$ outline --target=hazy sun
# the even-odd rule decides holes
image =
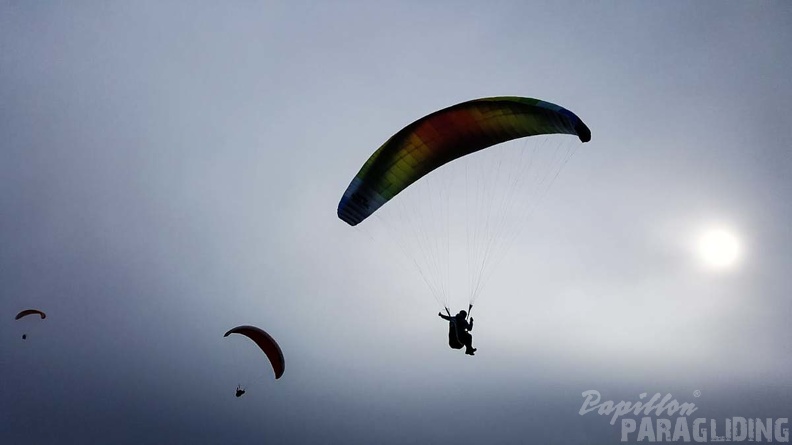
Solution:
[[[724,269],[733,266],[739,259],[741,251],[740,241],[732,231],[722,228],[711,228],[702,232],[699,238],[697,247],[700,258],[710,267],[716,269]]]

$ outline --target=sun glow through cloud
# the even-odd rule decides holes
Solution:
[[[710,227],[702,232],[699,236],[697,246],[698,257],[711,269],[720,270],[728,269],[734,267],[739,261],[742,249],[741,244],[736,234],[732,231],[728,229],[720,227]]]

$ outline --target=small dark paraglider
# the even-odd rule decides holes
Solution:
[[[267,333],[261,329],[254,326],[245,325],[234,328],[225,333],[224,337],[234,334],[239,334],[250,338],[265,354],[268,358],[274,371],[276,380],[282,376],[285,370],[285,360],[281,348],[273,338]],[[236,397],[240,397],[245,394],[245,389],[238,385],[235,393]]]
[[[267,333],[261,329],[254,326],[243,325],[234,328],[225,333],[224,338],[234,333],[246,336],[256,343],[257,346],[265,353],[269,360],[275,373],[275,378],[278,379],[283,375],[285,368],[285,360],[281,349],[275,340]]]
[[[35,314],[39,315],[41,319],[45,319],[47,315],[43,312],[39,310],[33,309],[28,309],[20,312],[15,316],[15,320],[18,320],[24,317]]]
[[[46,318],[46,314],[40,310],[34,309],[27,309],[20,312],[15,316],[15,320],[19,320],[25,317],[33,315],[39,315],[41,320]],[[27,339],[27,334],[23,334],[22,337],[23,340]]]

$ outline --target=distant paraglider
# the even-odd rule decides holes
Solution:
[[[245,325],[234,328],[225,333],[224,337],[234,334],[238,334],[243,335],[249,338],[265,353],[269,360],[275,374],[275,378],[278,379],[283,375],[285,368],[285,362],[283,354],[279,346],[271,336],[261,329],[254,326]],[[244,394],[244,390],[238,387],[237,396],[238,397]],[[243,392],[239,393],[240,389]]]
[[[20,312],[16,315],[15,320],[18,320],[22,318],[30,315],[37,314],[39,315],[41,319],[45,319],[47,315],[43,312],[39,310],[33,309],[28,309]]]
[[[15,316],[15,320],[19,320],[22,318],[33,315],[39,315],[41,320],[46,318],[46,314],[40,310],[32,309],[28,309],[20,312]],[[23,340],[27,339],[27,334],[23,334],[22,337]]]

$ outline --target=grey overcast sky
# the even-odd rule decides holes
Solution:
[[[792,413],[792,275],[792,178],[792,1],[493,1],[194,1],[0,1],[0,444],[457,443],[500,444],[540,443],[595,444],[619,442],[621,428],[596,412],[580,415],[584,390],[599,390],[603,400],[637,401],[639,393],[668,393],[699,408],[693,417],[789,418]],[[449,349],[439,307],[418,274],[381,249],[363,227],[353,229],[335,216],[338,199],[366,158],[395,131],[427,113],[468,99],[502,95],[537,97],[572,109],[592,128],[593,140],[577,149],[493,274],[474,310],[476,357]],[[703,266],[695,248],[702,229],[725,226],[740,240],[738,263],[722,271]],[[258,325],[278,339],[286,358],[286,374],[275,382],[265,359],[243,338],[223,338],[223,332],[241,323]],[[47,311],[47,320],[12,319],[29,306]],[[238,382],[249,387],[244,398],[232,397]]]

